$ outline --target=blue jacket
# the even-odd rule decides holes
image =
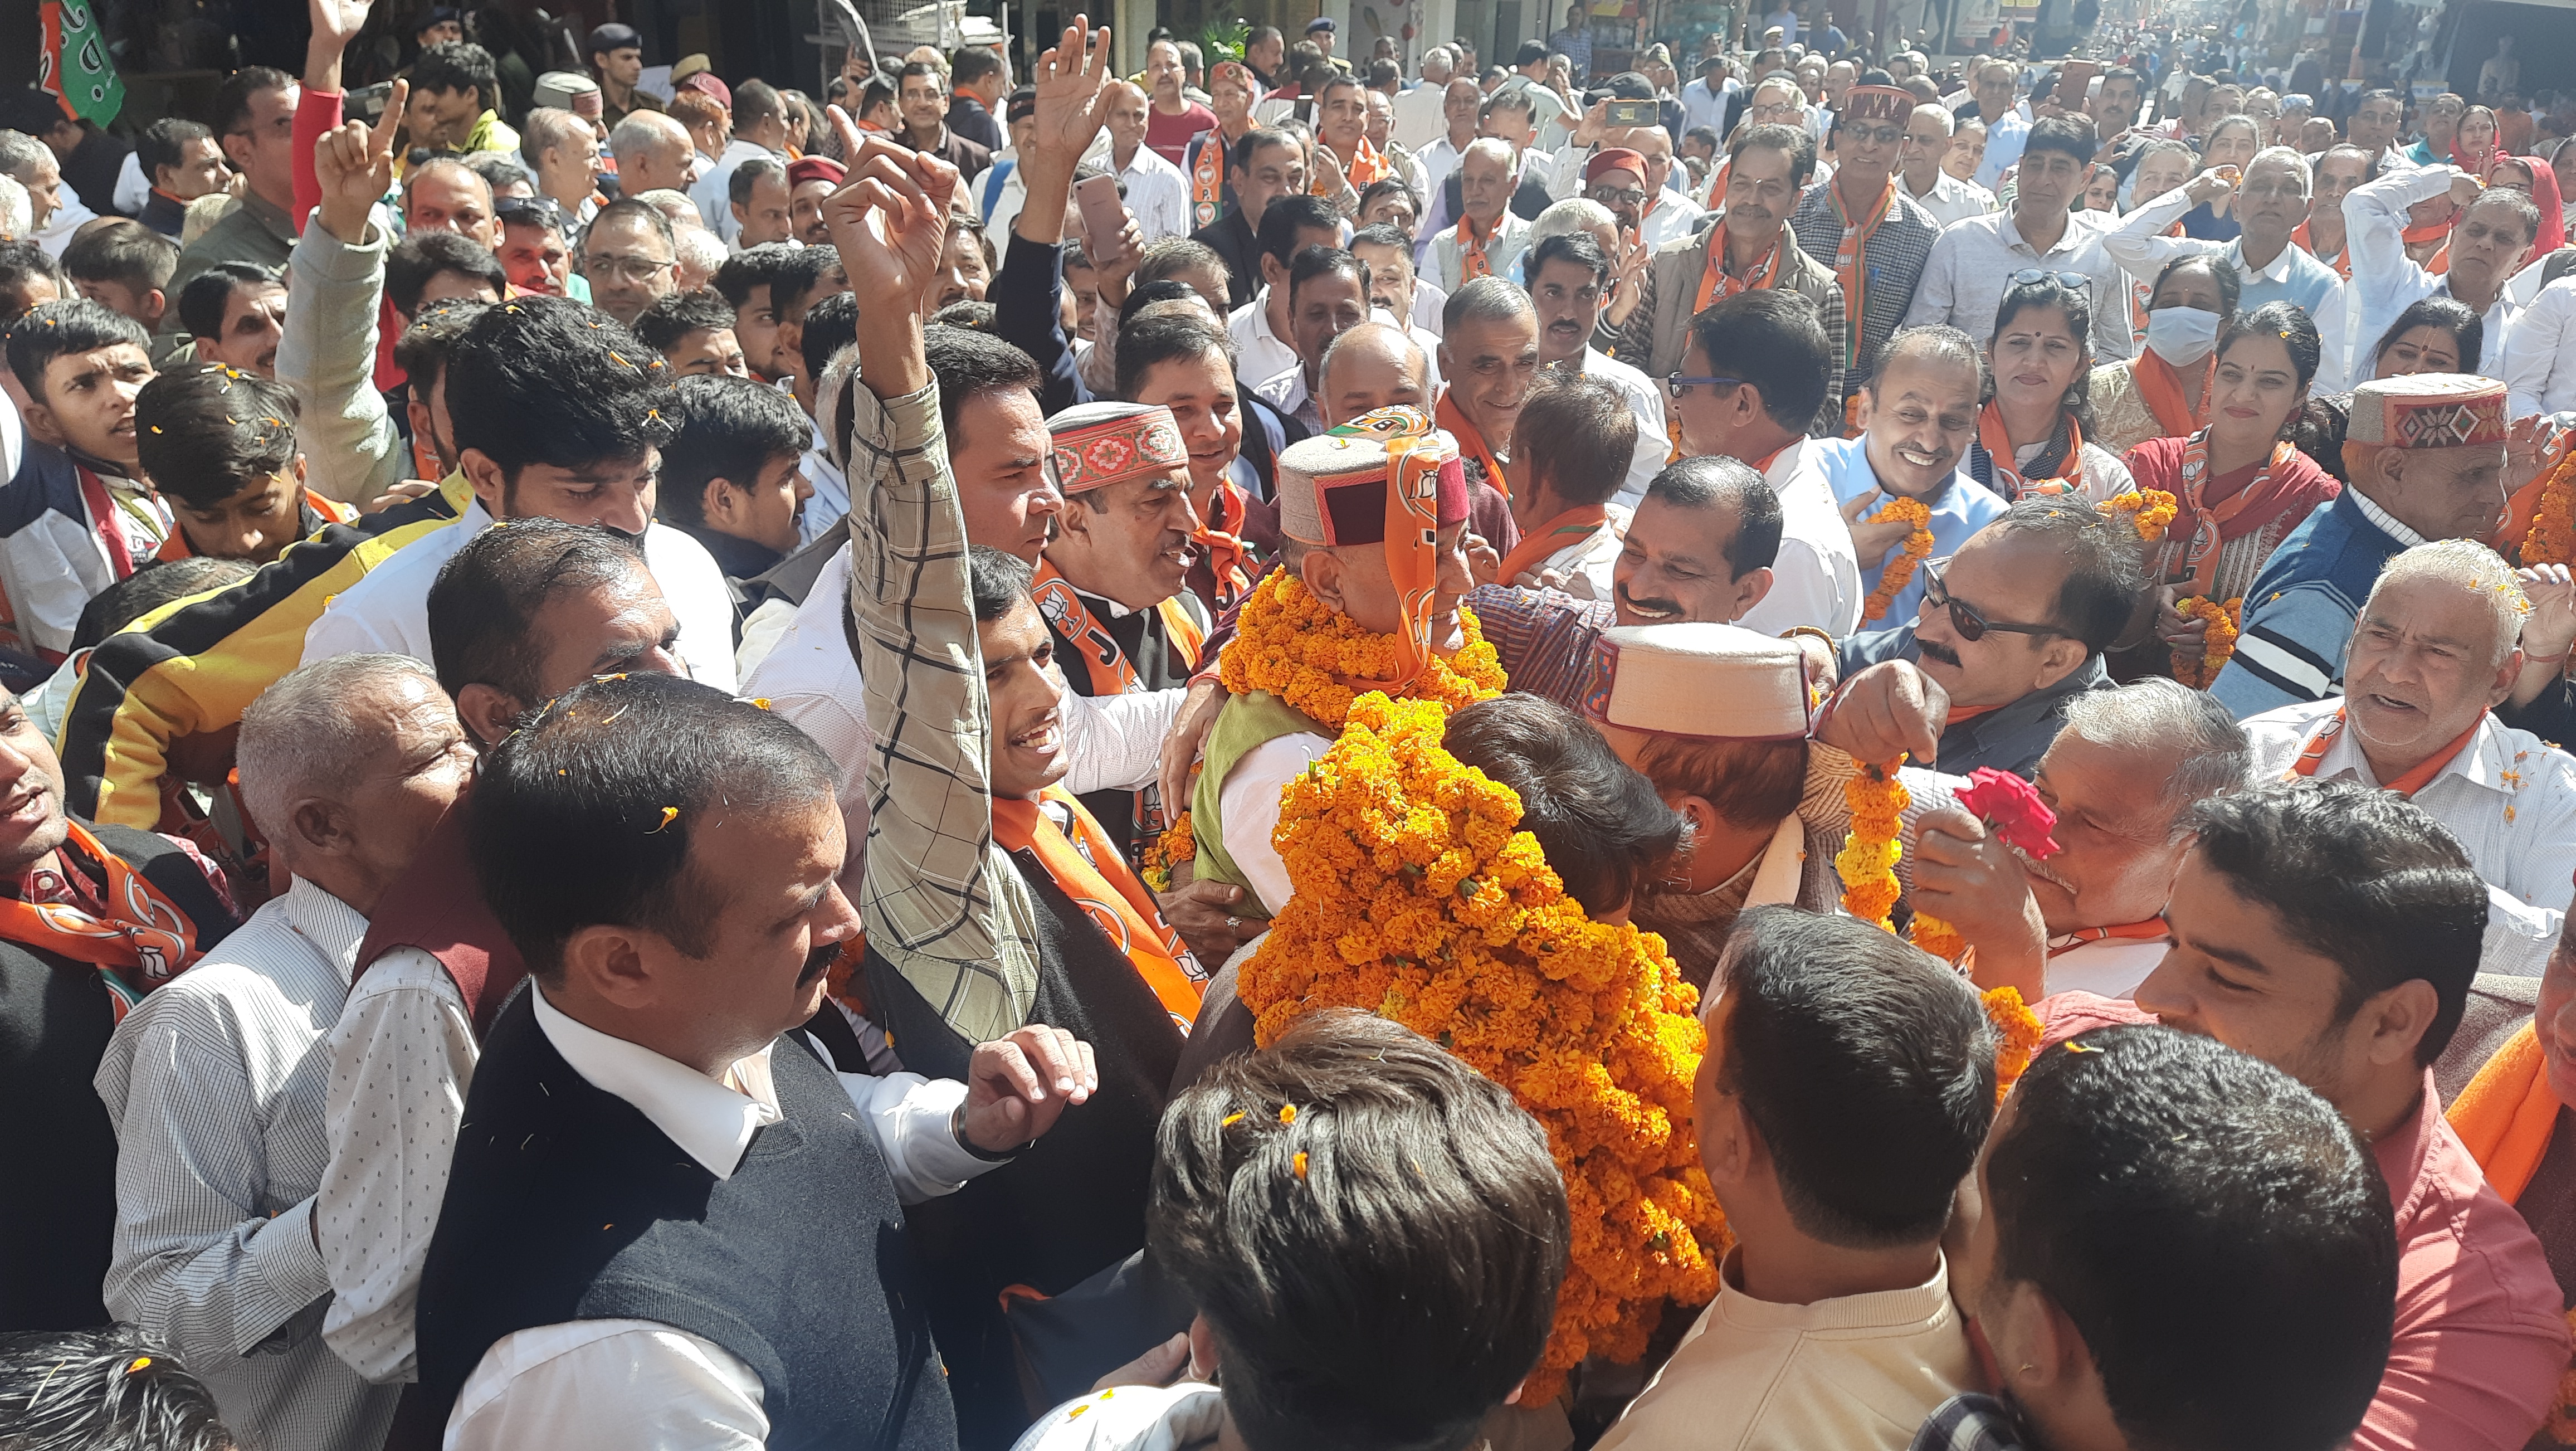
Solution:
[[[2239,720],[2286,705],[2341,695],[2343,668],[2358,614],[2386,561],[2408,546],[2365,515],[2356,492],[2348,488],[2330,504],[2316,509],[2273,552],[2246,597],[2242,632],[2231,660],[2210,691]]]

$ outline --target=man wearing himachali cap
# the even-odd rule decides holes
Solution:
[[[1885,86],[1855,86],[1847,93],[1834,127],[1836,168],[1830,178],[1809,188],[1789,221],[1801,251],[1834,271],[1844,311],[1844,397],[1854,405],[1878,352],[1902,323],[1942,225],[1897,185],[1895,174],[1915,100],[1911,92]]]
[[[1469,493],[1454,443],[1414,409],[1383,409],[1327,434],[1291,445],[1278,456],[1277,477],[1283,562],[1324,605],[1370,632],[1421,639],[1426,625],[1429,650],[1446,656],[1463,644],[1457,611],[1472,582],[1464,547],[1469,521]],[[1252,913],[1273,917],[1291,894],[1287,868],[1272,842],[1283,787],[1327,751],[1337,735],[1273,694],[1258,691],[1230,697],[1209,734],[1192,806],[1196,876],[1244,888]],[[1411,448],[1392,455],[1380,423],[1407,436]],[[1434,496],[1406,507],[1399,489],[1406,484]],[[1417,514],[1436,505],[1435,527],[1425,529]],[[1409,681],[1386,681],[1390,693]]]
[[[1185,587],[1199,523],[1190,498],[1189,455],[1169,408],[1100,401],[1064,410],[1049,420],[1052,473],[1066,503],[1036,571],[1033,591],[1070,690],[1090,698],[1184,687],[1212,624],[1198,596]],[[1151,788],[1091,792],[1084,802],[1130,862],[1165,824],[1167,814]]]
[[[2211,689],[2240,720],[2296,702],[2323,700],[2337,693],[2358,614],[2384,564],[2405,549],[2437,539],[2484,539],[2494,532],[2506,508],[2506,387],[2495,379],[2461,374],[2415,374],[2365,382],[2355,391],[2343,453],[2349,485],[2333,503],[2317,509],[2275,550],[2244,599],[2242,629],[2234,657]]]

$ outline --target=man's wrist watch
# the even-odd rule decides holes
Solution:
[[[950,1127],[952,1136],[960,1148],[969,1155],[984,1162],[997,1163],[1010,1162],[1035,1144],[1035,1140],[1005,1151],[988,1151],[975,1144],[967,1135],[965,1124],[965,1104],[962,1099],[952,1112]]]

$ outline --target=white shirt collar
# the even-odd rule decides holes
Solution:
[[[2509,785],[2503,780],[2508,743],[2502,738],[2504,729],[2491,712],[2481,717],[2470,743],[2451,758],[2416,794],[2420,796],[2441,780],[2457,777],[2475,786],[2510,795]],[[2383,785],[2375,775],[2348,721],[2319,761],[2315,779],[2328,780],[2348,777],[2374,787]],[[2327,724],[2322,717],[2302,737],[2302,745]],[[2344,702],[2337,700],[2326,704],[2339,707]]]
[[[2247,281],[2281,282],[2289,277],[2295,256],[2300,250],[2295,243],[2286,244],[2272,262],[2261,268],[2249,268],[2244,260],[2242,236],[2227,243],[2227,256]]]
[[[2361,490],[2354,488],[2347,491],[2370,522],[2403,545],[2411,547],[2428,542],[2425,538],[2394,518]]]
[[[345,984],[353,979],[356,956],[370,924],[366,918],[327,890],[299,876],[293,879],[282,907],[290,925],[333,965]]]
[[[635,1043],[605,1034],[571,1018],[551,1003],[546,993],[532,983],[536,1022],[565,1062],[591,1085],[630,1104],[720,1181],[733,1174],[758,1129],[781,1120],[770,1070],[771,1045],[733,1065],[727,1079],[741,1091]]]

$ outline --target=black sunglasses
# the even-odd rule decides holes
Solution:
[[[1943,584],[1944,565],[1927,562],[1923,567],[1925,579],[1923,602],[1935,608],[1946,608],[1953,630],[1964,642],[1975,643],[1991,632],[2015,633],[2040,638],[2067,635],[2065,631],[2053,626],[1991,621],[1974,608],[1950,595]]]

